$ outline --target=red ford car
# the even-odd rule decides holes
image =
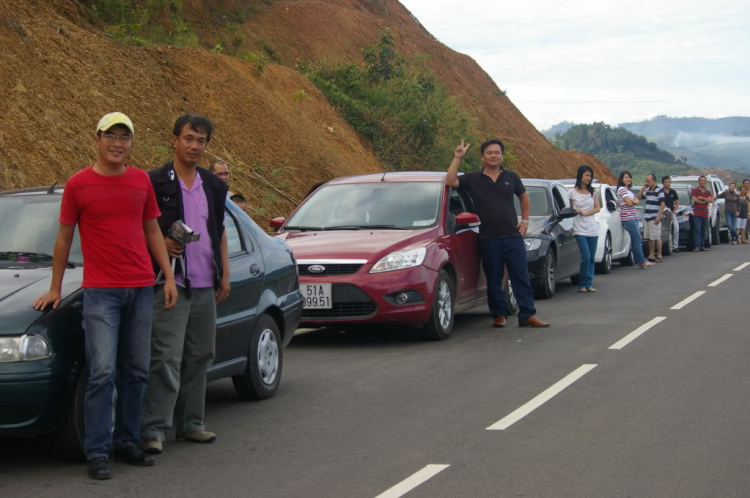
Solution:
[[[404,172],[341,178],[324,183],[298,207],[288,220],[281,218],[272,219],[271,226],[290,245],[297,260],[301,292],[305,299],[301,327],[340,326],[393,323],[423,325],[426,337],[436,340],[448,339],[453,327],[455,313],[486,303],[486,278],[481,270],[478,242],[479,216],[470,212],[470,199],[460,192],[445,185],[445,173],[429,172]],[[510,286],[506,284],[506,294],[512,313],[516,309]]]

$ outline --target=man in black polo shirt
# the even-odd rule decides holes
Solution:
[[[662,176],[662,183],[663,187],[662,189],[665,199],[665,206],[675,213],[679,206],[679,197],[677,192],[673,189],[671,189],[671,178],[668,176]],[[679,252],[679,223],[675,222],[674,227],[675,234],[673,243],[672,252]]]
[[[487,279],[489,308],[494,318],[493,327],[504,327],[506,323],[507,305],[502,287],[503,271],[507,267],[516,300],[519,306],[519,326],[547,327],[551,324],[540,321],[535,315],[533,292],[529,279],[525,245],[523,239],[528,227],[530,208],[529,198],[519,176],[515,172],[502,169],[504,146],[500,140],[494,139],[483,143],[480,148],[483,169],[458,176],[458,168],[470,145],[463,142],[457,147],[446,177],[446,185],[468,192],[473,200],[475,210],[481,221],[479,234],[482,263]],[[518,196],[521,205],[522,219],[519,224],[514,204],[514,196]]]

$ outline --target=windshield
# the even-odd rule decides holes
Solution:
[[[317,190],[286,223],[284,228],[288,230],[301,229],[319,230],[332,229],[351,229],[371,227],[401,229],[417,229],[436,225],[438,218],[443,186],[442,182],[378,182],[324,186]]]
[[[690,193],[687,188],[673,188],[677,192],[680,205],[688,205],[692,203],[692,199],[690,197]]]
[[[27,195],[0,197],[0,235],[0,253],[9,252],[44,253],[52,255],[58,231],[58,219],[60,212],[61,195]],[[70,252],[69,260],[78,264],[84,263],[77,228],[76,230]]]
[[[551,214],[551,211],[547,189],[544,187],[529,186],[531,187],[525,187],[529,197],[530,205],[530,216],[547,216]],[[520,203],[518,197],[514,197],[514,203],[517,215],[520,216],[521,212]]]

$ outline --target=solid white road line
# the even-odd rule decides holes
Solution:
[[[429,464],[419,471],[398,484],[377,496],[376,498],[399,498],[450,466],[451,465]]]
[[[641,335],[654,326],[659,323],[666,319],[668,317],[655,317],[655,318],[639,327],[635,330],[627,335],[622,339],[611,346],[608,349],[620,350],[621,349]]]
[[[708,285],[708,287],[715,287],[727,280],[733,276],[733,274],[725,274],[725,275]]]
[[[686,305],[690,303],[707,292],[708,291],[698,291],[693,294],[687,298],[670,308],[670,309],[675,310],[679,310],[686,306]]]
[[[747,267],[748,266],[750,266],[750,262],[747,262],[742,264],[733,270],[734,271],[740,271]]]
[[[597,366],[596,364],[584,364],[553,385],[543,392],[513,412],[489,427],[485,430],[504,430],[523,418],[548,401]]]

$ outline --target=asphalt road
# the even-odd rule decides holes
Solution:
[[[422,342],[414,331],[390,327],[352,334],[325,330],[298,335],[286,351],[282,385],[275,399],[254,403],[239,401],[229,380],[208,384],[207,427],[218,434],[218,442],[208,445],[169,441],[153,468],[136,468],[114,462],[112,481],[96,482],[86,478],[84,465],[60,462],[43,443],[33,440],[0,440],[0,497],[158,496],[167,497],[418,497],[669,497],[750,496],[750,333],[745,316],[750,278],[749,247],[721,245],[704,254],[678,253],[648,271],[614,265],[612,274],[594,278],[597,294],[578,294],[573,284],[561,283],[553,300],[537,302],[538,316],[553,323],[551,329],[519,329],[512,318],[506,329],[493,329],[486,308],[458,315],[453,336],[445,343]],[[670,309],[698,291],[706,292],[681,309]],[[725,275],[732,275],[719,284],[709,286]]]

